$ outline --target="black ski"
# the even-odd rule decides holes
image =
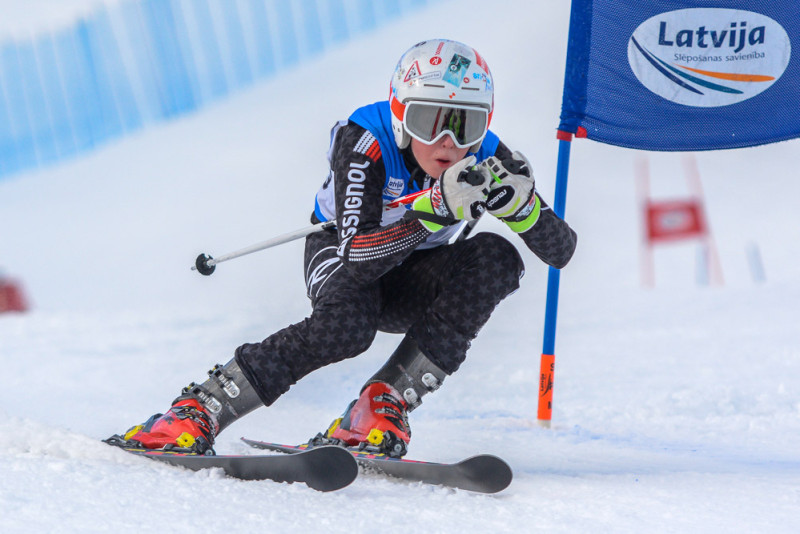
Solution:
[[[410,481],[419,481],[427,484],[440,485],[482,493],[496,493],[508,487],[512,480],[513,474],[509,464],[496,456],[485,454],[474,456],[453,464],[419,461],[394,458],[351,449],[341,449],[348,451],[362,467],[371,472]],[[304,454],[317,449],[306,444],[294,446],[258,441],[242,438],[245,443],[256,448],[288,453],[291,455]]]
[[[187,468],[195,471],[211,468],[221,468],[228,476],[244,480],[272,480],[278,482],[301,482],[318,491],[331,491],[343,488],[353,482],[358,474],[358,466],[352,455],[342,448],[334,446],[325,446],[304,451],[295,455],[201,455],[192,453],[130,448],[122,447],[128,452],[173,465]]]

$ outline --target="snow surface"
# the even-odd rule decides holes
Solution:
[[[325,495],[299,485],[236,481],[215,472],[188,472],[136,458],[98,441],[166,408],[184,384],[201,380],[213,363],[229,361],[237,345],[261,339],[309,312],[302,280],[301,241],[221,264],[208,279],[188,270],[198,253],[223,254],[306,225],[314,194],[325,174],[329,127],[360,104],[384,98],[395,59],[415,41],[442,35],[473,44],[490,63],[498,87],[493,129],[534,162],[539,189],[552,200],[556,159],[555,129],[559,112],[568,19],[567,1],[444,2],[351,43],[201,113],[138,134],[62,166],[0,180],[0,263],[7,274],[22,280],[35,309],[31,313],[0,315],[0,512],[0,532],[102,532],[128,530],[230,532],[786,532],[800,530],[800,276],[800,216],[797,209],[800,144],[796,141],[749,149],[697,154],[710,221],[726,278],[723,286],[699,286],[695,281],[696,246],[679,243],[656,251],[656,288],[642,289],[639,277],[639,215],[633,170],[640,153],[579,140],[573,144],[567,218],[580,235],[577,254],[562,275],[552,429],[539,428],[535,419],[547,269],[522,247],[528,270],[521,289],[502,304],[476,340],[462,369],[413,413],[411,457],[449,461],[480,452],[496,453],[511,463],[516,478],[507,491],[491,496],[363,476],[346,489]],[[379,335],[367,354],[309,375],[276,403],[237,422],[218,438],[219,453],[250,453],[239,436],[296,443],[309,438],[338,414],[399,341],[399,336]],[[653,194],[659,198],[687,194],[680,154],[650,154]],[[753,245],[762,253],[767,282],[755,283],[744,252]],[[503,226],[486,220],[480,229],[504,233]]]

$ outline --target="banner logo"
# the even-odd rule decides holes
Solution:
[[[791,42],[785,29],[773,19],[755,12],[718,8],[693,8],[667,12],[654,16],[638,26],[631,36],[628,45],[628,62],[635,76],[650,91],[672,102],[693,107],[716,107],[734,104],[751,98],[766,90],[780,78],[788,66],[791,55]]]

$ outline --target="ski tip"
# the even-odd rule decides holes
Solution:
[[[242,437],[241,440],[252,447],[269,451],[285,453],[296,457],[298,464],[302,466],[305,484],[313,489],[324,492],[338,490],[352,483],[358,477],[358,466],[351,454],[344,449],[333,445],[314,447],[308,447],[307,444],[294,446],[254,440]]]
[[[352,455],[342,448],[334,446],[321,446],[304,450],[297,454],[302,457],[305,466],[309,472],[324,474],[324,476],[318,477],[311,476],[306,480],[306,484],[313,489],[324,492],[341,489],[352,483],[358,477],[358,465]]]
[[[482,454],[465,459],[457,464],[460,471],[464,477],[470,480],[472,484],[468,484],[465,486],[475,485],[473,491],[479,491],[485,493],[497,493],[507,488],[511,483],[513,479],[513,472],[510,466],[503,460],[496,456],[488,454]],[[470,489],[468,486],[464,489]]]

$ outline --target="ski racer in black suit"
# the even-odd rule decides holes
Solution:
[[[361,354],[369,348],[378,330],[405,335],[384,366],[366,381],[357,399],[323,432],[311,440],[313,444],[334,443],[400,456],[405,454],[411,437],[407,414],[421,404],[423,396],[439,388],[447,376],[457,371],[474,339],[499,302],[518,288],[525,266],[512,243],[495,233],[481,233],[464,240],[455,236],[487,212],[507,224],[541,260],[559,269],[566,265],[576,248],[576,233],[548,207],[536,191],[530,163],[520,152],[513,152],[489,129],[494,103],[493,81],[485,60],[471,47],[454,41],[439,39],[418,43],[402,56],[392,77],[390,99],[363,107],[333,127],[329,152],[330,172],[317,194],[312,221],[336,220],[335,228],[306,237],[304,268],[307,291],[313,310],[310,316],[269,336],[261,342],[241,345],[227,364],[214,366],[205,382],[187,386],[165,414],[157,414],[118,437],[124,444],[154,449],[175,447],[202,453],[211,450],[216,436],[235,420],[263,405],[269,406],[302,377],[326,365]],[[422,191],[411,206],[387,207],[394,199]]]

